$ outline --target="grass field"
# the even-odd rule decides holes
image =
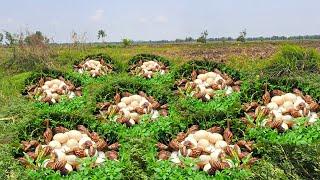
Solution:
[[[29,67],[16,63],[16,59],[20,57],[15,55],[16,49],[0,47],[0,157],[0,177],[4,179],[96,179],[100,178],[107,179],[210,179],[214,178],[219,179],[320,179],[320,124],[317,120],[311,127],[302,125],[284,132],[279,132],[268,127],[261,127],[256,124],[252,126],[243,123],[241,119],[246,113],[243,109],[244,104],[254,102],[263,103],[262,97],[267,86],[269,91],[278,90],[289,92],[296,88],[309,95],[318,103],[320,99],[320,51],[320,43],[316,41],[294,42],[280,42],[250,42],[242,44],[233,43],[185,44],[169,44],[135,45],[129,47],[97,45],[57,45],[50,47],[52,54],[44,64],[49,67],[50,71],[33,70],[34,65]],[[44,119],[49,119],[52,127],[62,125],[71,129],[81,124],[107,138],[112,142],[119,142],[121,146],[119,152],[119,161],[108,160],[100,166],[93,168],[88,163],[80,170],[61,177],[59,171],[42,168],[27,169],[18,162],[17,158],[23,156],[21,141],[36,139],[43,141],[42,134],[46,128],[44,124]],[[193,125],[199,125],[200,129],[207,129],[213,126],[227,127],[227,122],[231,123],[231,129],[233,136],[232,143],[242,139],[254,142],[253,156],[260,159],[250,167],[235,167],[215,172],[212,176],[202,171],[193,170],[194,163],[186,157],[183,167],[175,165],[169,161],[158,161],[156,142],[166,143],[175,138],[179,132],[185,132]],[[116,93],[130,92],[134,94],[143,91],[152,96],[161,104],[169,104],[168,116],[161,116],[153,122],[147,116],[139,124],[129,127],[106,118],[102,120],[97,117],[97,103],[111,101]],[[184,76],[189,77],[193,70],[204,70],[213,71],[214,67],[237,79],[242,81],[240,92],[233,93],[229,96],[218,96],[207,102],[184,95],[179,96],[173,92],[178,89],[174,84]],[[25,87],[34,83],[42,76],[58,76],[60,74],[82,87],[82,96],[51,105],[34,100],[22,95]],[[134,56],[141,53],[158,55],[169,61],[169,73],[149,79],[130,75],[128,70]],[[82,60],[86,55],[102,53],[111,56],[117,71],[107,75],[96,78],[74,72],[73,65],[77,62]],[[27,63],[35,56],[27,56],[23,63]]]

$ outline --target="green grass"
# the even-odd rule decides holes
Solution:
[[[125,48],[116,46],[108,47],[101,46],[72,48],[64,47],[53,47],[58,55],[52,64],[50,71],[36,72],[21,72],[1,67],[0,76],[0,138],[0,177],[4,179],[61,179],[60,173],[46,169],[42,169],[37,171],[25,169],[14,159],[22,153],[19,144],[21,140],[38,139],[44,130],[43,119],[49,118],[52,126],[63,125],[69,128],[73,128],[78,124],[82,124],[113,141],[118,140],[121,144],[119,162],[108,161],[98,168],[86,168],[82,171],[72,173],[62,178],[69,179],[166,179],[213,179],[204,172],[195,171],[188,165],[184,168],[177,167],[168,161],[158,161],[156,157],[156,149],[155,145],[158,141],[167,142],[192,125],[197,124],[203,129],[216,125],[226,127],[226,120],[231,120],[231,129],[234,133],[236,139],[242,139],[255,140],[256,146],[255,155],[262,159],[250,169],[228,169],[217,173],[213,178],[218,179],[318,179],[320,172],[319,132],[320,124],[310,127],[300,127],[282,134],[267,128],[258,128],[248,129],[239,120],[242,114],[241,107],[242,103],[261,99],[264,84],[268,84],[270,89],[280,89],[289,92],[293,87],[297,87],[319,100],[320,96],[319,87],[320,78],[317,72],[309,69],[319,63],[318,59],[319,55],[316,51],[293,46],[286,46],[271,58],[262,60],[248,59],[244,57],[234,57],[225,64],[220,64],[204,61],[188,61],[178,54],[163,58],[170,63],[170,73],[150,79],[129,76],[127,72],[130,62],[134,62],[134,56],[143,53],[149,53],[159,55],[166,54],[167,51],[187,51],[191,49],[202,49],[218,47],[222,44],[194,45],[142,45]],[[161,117],[155,122],[144,122],[129,128],[113,121],[98,121],[95,117],[96,103],[111,100],[116,92],[128,91],[134,93],[140,90],[144,90],[162,103],[169,103],[169,117]],[[217,68],[235,78],[243,81],[240,93],[235,93],[228,97],[217,97],[211,101],[204,102],[191,98],[178,97],[173,93],[175,81],[190,74],[193,69],[204,69],[211,70]],[[40,76],[55,76],[62,75],[77,84],[83,86],[83,96],[54,105],[50,105],[30,100],[21,95],[26,85],[34,83]],[[109,55],[119,71],[102,77],[96,78],[81,75],[73,71],[72,65],[87,55],[105,53]],[[287,66],[291,73],[275,78],[274,73],[283,71],[283,65]],[[5,50],[0,48],[4,61],[8,60],[10,49]],[[306,64],[305,68],[299,68],[298,60]],[[242,46],[256,46],[253,42]],[[229,43],[230,47],[238,45]]]

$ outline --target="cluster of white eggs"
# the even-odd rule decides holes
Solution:
[[[193,149],[198,148],[203,149],[206,154],[202,154],[197,157],[199,161],[199,163],[197,164],[204,164],[203,170],[207,172],[211,167],[209,161],[212,160],[221,162],[223,160],[220,158],[221,154],[222,154],[226,153],[224,151],[227,146],[233,147],[233,145],[229,145],[226,141],[223,140],[223,136],[221,134],[217,133],[213,133],[203,130],[199,130],[189,135],[180,143],[180,146],[185,146],[185,141],[191,142],[191,146],[187,150],[187,156],[191,155]],[[180,149],[179,151],[175,151],[171,153],[169,160],[173,162],[178,164],[181,163],[180,157],[181,158],[183,153],[182,153]],[[234,167],[233,163],[227,159],[223,159],[229,164],[230,167]],[[201,168],[197,165],[197,166],[194,168],[199,169]]]
[[[70,99],[75,97],[76,95],[74,91],[72,91],[70,87],[63,81],[59,79],[52,79],[54,80],[49,80],[45,82],[43,86],[40,87],[40,89],[37,89],[41,92],[44,92],[39,96],[39,100],[47,99],[52,103],[56,103],[60,101],[60,97],[61,95],[65,95]]]
[[[80,158],[73,154],[67,154],[73,151],[77,148],[79,148],[85,152],[85,156],[89,158],[89,149],[88,147],[87,149],[85,144],[91,143],[94,148],[94,156],[92,157],[96,157],[95,165],[96,164],[100,164],[104,162],[106,158],[106,154],[102,151],[98,151],[96,145],[96,143],[86,134],[79,132],[81,131],[75,130],[70,130],[70,131],[63,133],[58,133],[54,135],[52,141],[51,141],[46,145],[42,145],[43,148],[47,146],[49,146],[54,149],[52,151],[56,156],[58,161],[67,161],[65,167],[69,172],[74,170],[75,167],[76,169],[80,168],[80,164],[79,160]],[[47,164],[51,161],[50,159],[46,159],[43,163],[43,167],[47,167]]]
[[[214,95],[214,91],[217,90],[225,90],[227,96],[233,92],[233,90],[231,86],[223,85],[225,82],[225,81],[221,75],[217,73],[213,72],[206,72],[208,73],[200,74],[199,74],[195,80],[192,82],[196,84],[196,87],[198,87],[198,91],[192,91],[192,95],[195,93],[199,93],[205,97],[208,101]],[[214,89],[213,87],[214,85]]]
[[[276,120],[282,120],[283,122],[281,126],[285,131],[289,128],[288,124],[294,124],[294,117],[288,113],[291,109],[296,110],[299,112],[300,117],[307,117],[309,123],[314,123],[319,118],[316,112],[312,112],[310,108],[310,105],[300,96],[298,96],[292,93],[286,93],[286,94],[279,96],[275,96],[271,98],[271,102],[266,105],[267,108],[271,110],[270,112],[274,115]],[[305,107],[307,111],[307,114],[305,114],[304,110],[300,108],[298,108],[302,106]]]
[[[135,120],[140,118],[141,114],[142,113],[151,115],[151,119],[155,119],[159,117],[159,113],[158,110],[157,110],[150,108],[151,104],[145,97],[138,95],[133,95],[126,97],[122,97],[120,102],[116,105],[120,108],[119,112],[122,112],[125,118],[131,119],[129,121],[129,122],[132,126],[133,125],[137,122]],[[137,108],[141,109],[143,111],[141,112],[137,112]]]
[[[152,76],[153,76],[155,72],[159,72],[161,75],[165,74],[165,71],[159,63],[155,61],[146,61],[138,68],[141,68],[142,72],[142,75],[147,78],[152,78]]]
[[[87,72],[93,77],[100,76],[100,75],[104,75],[112,71],[112,68],[106,66],[100,63],[102,62],[95,60],[87,60],[85,63],[81,64],[79,70],[78,68],[78,72],[82,74],[82,73]]]

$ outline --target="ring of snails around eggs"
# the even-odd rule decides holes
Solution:
[[[81,87],[75,87],[71,81],[67,80],[66,80],[61,76],[58,78],[50,78],[52,77],[40,78],[40,79],[37,84],[31,85],[26,88],[29,95],[34,97],[38,100],[42,102],[45,102],[51,104],[59,103],[62,97],[67,97],[68,99],[72,99],[76,97],[77,96],[81,96]]]
[[[109,102],[98,103],[98,107],[100,108],[100,112],[99,116],[105,116],[110,117],[114,120],[120,123],[125,124],[128,126],[131,126],[139,123],[142,116],[147,114],[151,116],[151,120],[156,120],[160,115],[167,116],[168,112],[168,108],[167,104],[162,105],[158,102],[151,96],[147,96],[144,92],[141,91],[137,94],[132,94],[127,92],[123,93],[122,98],[119,93],[116,93],[114,100],[114,105]]]
[[[88,157],[95,158],[97,159],[93,162],[93,166],[99,165],[107,159],[113,160],[117,160],[118,154],[119,143],[108,144],[107,140],[102,137],[100,137],[97,133],[93,132],[90,133],[83,125],[79,125],[77,130],[69,130],[61,126],[56,127],[52,130],[48,126],[43,135],[45,144],[40,144],[40,142],[34,140],[28,141],[22,141],[23,149],[26,153],[26,155],[33,159],[36,166],[47,168],[60,171],[63,174],[65,174],[75,170],[81,170],[81,159]],[[17,159],[28,168],[30,162],[26,161],[26,158],[22,157]]]

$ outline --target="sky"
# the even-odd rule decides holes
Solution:
[[[0,0],[0,30],[6,30],[14,33],[39,30],[56,42],[71,42],[71,32],[76,32],[86,39],[87,42],[92,41],[97,41],[97,31],[101,29],[105,30],[107,37],[106,41],[120,41],[124,38],[129,38],[135,40],[174,40],[178,38],[184,39],[186,36],[198,37],[202,31],[207,30],[209,33],[209,37],[234,37],[238,36],[241,30],[246,29],[249,37],[281,35],[289,36],[294,35],[320,34],[320,0],[159,0],[53,0]]]

